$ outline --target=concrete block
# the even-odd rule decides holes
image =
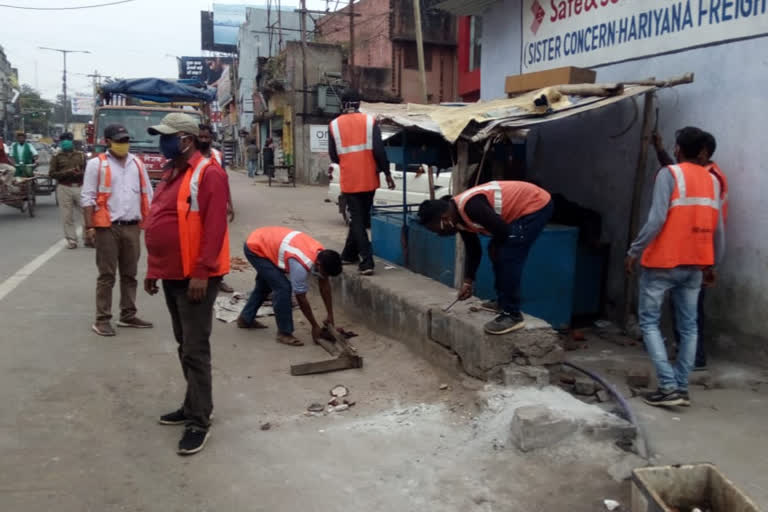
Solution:
[[[434,365],[445,370],[455,373],[459,373],[461,370],[461,363],[456,353],[449,349],[431,340],[425,340],[422,351],[420,351],[423,356]]]
[[[563,347],[556,343],[549,352],[540,357],[534,356],[528,358],[531,365],[541,366],[558,365],[565,361],[565,351]]]
[[[608,402],[611,398],[609,393],[605,390],[601,389],[597,391],[596,395],[598,399],[599,402],[602,403]]]
[[[504,385],[517,387],[524,386],[535,386],[541,388],[550,384],[550,375],[548,370],[544,368],[528,366],[509,365],[502,370],[502,380]]]
[[[524,406],[517,408],[511,424],[510,439],[521,451],[526,452],[554,445],[576,432],[578,426],[573,420],[563,417],[545,406]]]
[[[581,429],[584,435],[598,441],[633,441],[637,436],[637,430],[635,426],[629,422],[616,416],[610,415],[605,420],[598,423],[585,425]]]
[[[579,395],[585,396],[589,396],[594,395],[596,390],[596,386],[595,381],[587,377],[576,377],[574,384],[574,392]]]
[[[646,368],[634,368],[629,371],[627,378],[627,383],[630,387],[635,388],[648,388],[650,384],[650,371]]]

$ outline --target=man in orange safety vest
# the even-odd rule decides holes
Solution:
[[[714,281],[714,266],[721,258],[724,248],[724,232],[721,211],[721,189],[719,180],[700,164],[699,157],[706,144],[706,133],[697,128],[688,127],[678,131],[675,150],[678,164],[663,167],[657,175],[648,220],[629,249],[626,261],[626,271],[631,274],[639,257],[642,269],[639,279],[639,321],[647,351],[656,369],[659,390],[646,395],[644,399],[649,405],[660,406],[690,405],[688,377],[694,365],[698,335],[697,328],[697,304],[702,283]],[[681,338],[675,365],[670,364],[660,328],[661,307],[667,290],[673,295],[676,322]]]

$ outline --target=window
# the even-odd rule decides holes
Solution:
[[[470,21],[470,41],[469,64],[469,71],[473,71],[480,68],[481,63],[482,35],[482,18],[477,16],[471,16]]]
[[[418,62],[418,58],[416,44],[406,44],[403,48],[404,52],[403,63],[405,69],[412,69],[419,70]],[[432,68],[432,53],[430,48],[426,44],[424,48],[425,70],[430,72]]]

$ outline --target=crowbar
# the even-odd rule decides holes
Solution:
[[[442,308],[443,313],[444,312],[448,312],[460,299],[457,297],[456,299],[447,306]]]

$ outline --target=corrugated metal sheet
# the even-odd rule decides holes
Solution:
[[[552,122],[588,111],[602,108],[637,95],[653,90],[654,86],[627,85],[617,94],[610,96],[566,96],[555,93],[549,88],[524,94],[514,98],[466,104],[457,106],[405,104],[363,103],[360,110],[375,116],[382,124],[403,128],[417,129],[435,133],[440,135],[452,144],[460,137],[473,141],[480,141],[492,136],[496,130],[521,129],[548,122]],[[538,106],[533,102],[545,94],[548,99],[548,105],[544,107]]]
[[[446,0],[434,6],[437,8],[451,13],[458,16],[480,15],[499,0]]]

